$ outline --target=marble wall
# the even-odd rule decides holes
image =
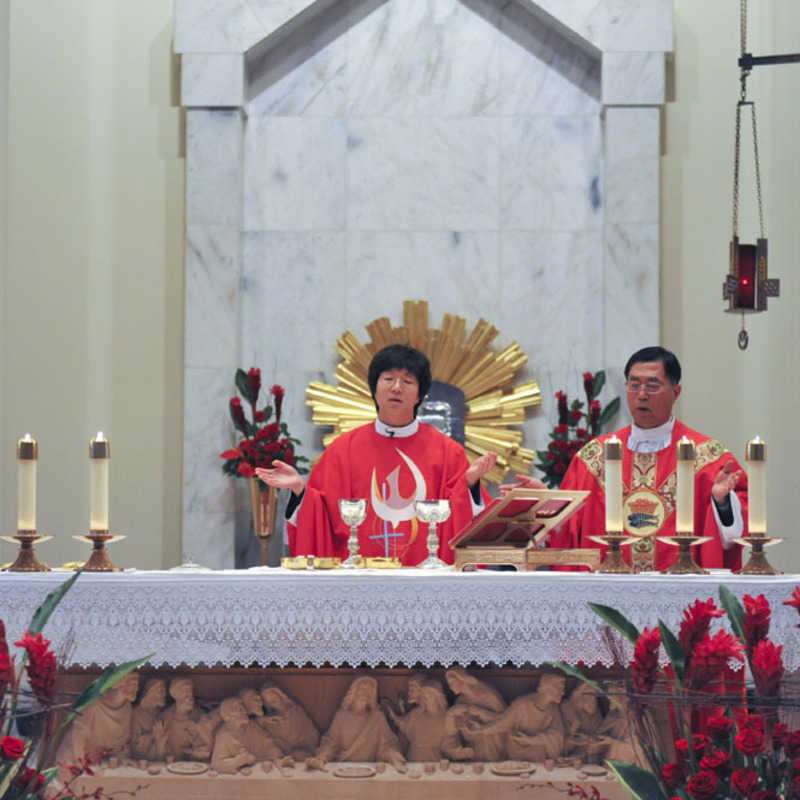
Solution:
[[[211,566],[231,566],[248,542],[246,496],[241,483],[222,477],[218,454],[234,440],[225,412],[236,366],[260,366],[265,383],[279,382],[287,388],[286,419],[308,456],[319,451],[321,438],[303,401],[309,379],[333,380],[336,339],[347,327],[364,341],[364,324],[381,315],[400,323],[403,299],[428,299],[434,327],[446,311],[466,317],[470,327],[482,316],[499,328],[498,347],[516,338],[530,359],[519,379],[538,379],[545,401],[526,423],[525,446],[542,447],[553,422],[552,394],[559,387],[577,392],[583,370],[608,369],[614,394],[621,389],[620,369],[632,349],[658,341],[660,107],[664,102],[665,53],[672,50],[672,0],[317,0],[175,0],[175,50],[182,55],[182,103],[187,109],[186,348],[183,553]]]

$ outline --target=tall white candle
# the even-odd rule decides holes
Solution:
[[[748,529],[750,534],[766,535],[766,443],[757,436],[746,444],[746,457],[748,476]]]
[[[622,497],[623,493],[622,474],[622,443],[615,435],[605,442],[605,513],[606,533],[621,532],[623,528]]]
[[[695,453],[695,444],[684,435],[679,441],[676,448],[677,468],[676,533],[694,533]]]
[[[89,444],[90,473],[90,531],[107,531],[109,527],[109,501],[109,473],[110,443],[104,436],[103,432],[99,431]]]
[[[37,442],[27,433],[17,443],[18,481],[17,514],[17,531],[36,531],[36,490],[38,447]]]

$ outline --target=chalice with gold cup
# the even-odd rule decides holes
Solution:
[[[427,541],[428,556],[418,567],[426,569],[440,568],[448,565],[437,556],[439,542],[436,530],[436,525],[447,520],[450,515],[450,500],[419,500],[415,502],[416,515],[419,520],[429,524],[429,533]]]
[[[362,559],[359,554],[358,527],[366,518],[366,499],[346,499],[342,498],[338,501],[341,518],[350,529],[350,535],[348,539],[348,557],[340,566],[347,568],[353,568],[362,566]]]

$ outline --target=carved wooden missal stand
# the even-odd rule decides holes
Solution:
[[[586,491],[547,490],[518,488],[512,490],[502,498],[496,498],[467,526],[449,541],[454,550],[456,570],[463,570],[466,566],[485,565],[511,565],[519,571],[533,570],[542,565],[584,565],[594,571],[600,566],[601,552],[596,549],[554,549],[541,547],[550,531],[567,520],[581,505],[590,492]]]

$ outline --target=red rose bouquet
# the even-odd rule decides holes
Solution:
[[[724,586],[719,587],[721,609],[711,600],[695,602],[685,610],[677,637],[660,620],[658,626],[641,632],[616,609],[591,603],[590,607],[634,646],[625,693],[635,735],[642,752],[639,763],[606,762],[635,799],[648,800],[800,800],[800,730],[792,730],[776,719],[784,670],[781,647],[768,639],[771,610],[765,596],[743,596],[743,603]],[[667,703],[677,736],[674,742],[675,760],[665,756],[658,734],[658,703]],[[726,687],[724,673],[730,662],[747,664],[752,681],[745,698],[743,682]],[[610,692],[569,665],[560,662],[555,665],[615,700]],[[732,631],[710,632],[711,620],[726,615]],[[785,603],[800,610],[800,586]],[[662,669],[658,655],[662,646],[670,664]]]
[[[585,444],[601,433],[603,428],[619,409],[620,403],[619,397],[615,398],[603,409],[598,398],[606,382],[605,372],[601,370],[595,373],[587,372],[583,373],[583,381],[586,403],[576,398],[570,404],[564,391],[556,392],[558,423],[550,434],[550,442],[546,450],[536,451],[539,462],[534,465],[543,473],[543,480],[549,488],[557,488],[560,484],[572,458]]]
[[[261,387],[261,377],[259,368],[251,367],[248,372],[237,368],[235,381],[238,391],[249,407],[251,419],[248,421],[241,399],[236,395],[229,400],[229,412],[234,428],[242,437],[236,447],[225,451],[220,455],[225,461],[222,468],[224,473],[236,477],[242,476],[249,478],[255,476],[255,467],[269,468],[274,460],[280,460],[294,467],[303,475],[309,470],[302,465],[309,459],[296,454],[295,446],[300,444],[299,440],[290,436],[286,425],[281,419],[284,390],[280,385],[273,385],[269,392],[275,407],[268,402],[260,410],[258,406]]]
[[[49,594],[35,613],[22,638],[14,643],[21,651],[15,656],[11,656],[4,623],[0,619],[0,800],[40,800],[46,796],[51,800],[74,800],[91,797],[106,797],[101,790],[88,794],[75,794],[70,786],[84,773],[91,774],[91,762],[101,754],[88,754],[75,765],[66,765],[70,776],[57,789],[51,784],[60,769],[52,764],[53,756],[72,721],[103,693],[153,655],[107,669],[75,699],[60,697],[56,689],[57,659],[49,640],[43,637],[42,629],[61,599],[79,577],[79,571]],[[17,730],[16,723],[24,717],[38,723]]]

